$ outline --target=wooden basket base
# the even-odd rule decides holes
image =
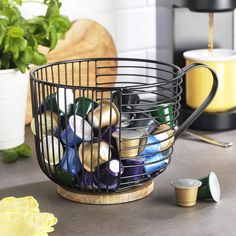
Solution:
[[[59,195],[68,200],[69,200],[80,203],[93,204],[103,204],[101,205],[114,204],[125,203],[130,202],[141,199],[149,195],[153,192],[154,187],[154,183],[153,180],[141,186],[131,189],[127,191],[118,193],[102,194],[98,194],[73,192],[66,190],[63,188],[59,186],[57,186],[57,191]]]

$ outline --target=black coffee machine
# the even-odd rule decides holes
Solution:
[[[185,66],[185,61],[183,57],[183,52],[189,50],[207,48],[208,26],[208,13],[212,12],[215,13],[216,24],[215,25],[215,46],[218,48],[226,48],[233,49],[233,38],[234,34],[233,29],[233,11],[236,7],[236,0],[158,0],[157,1],[157,59],[163,61],[172,62],[181,67]],[[236,109],[228,111],[211,113],[205,112],[194,122],[190,128],[200,130],[218,131],[225,130],[236,129]],[[182,100],[182,108],[180,116],[180,123],[188,117],[193,111],[191,108],[187,107],[185,100],[185,92],[184,90]],[[161,24],[158,24],[159,20],[165,21],[166,22],[165,26],[169,27],[169,30],[165,29]],[[158,9],[158,1],[161,8]],[[170,36],[172,36],[172,40],[170,40]],[[185,91],[185,85],[183,85],[184,89]]]

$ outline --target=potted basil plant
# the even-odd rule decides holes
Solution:
[[[41,65],[47,62],[46,55],[39,52],[38,47],[43,46],[50,48],[51,51],[56,47],[58,40],[64,37],[71,25],[70,21],[66,16],[60,15],[60,10],[61,4],[59,0],[45,0],[39,1],[35,0],[31,1],[46,5],[47,9],[45,15],[37,16],[30,19],[25,19],[20,12],[20,6],[30,0],[1,0],[0,3],[0,150],[12,148],[24,143],[25,118],[27,95],[27,91],[29,79],[29,69],[30,65]]]

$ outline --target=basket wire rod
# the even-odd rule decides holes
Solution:
[[[110,111],[109,118],[110,116],[109,123],[109,141],[108,148],[109,146],[108,161],[108,171],[110,167],[111,155],[111,139],[112,131],[111,133],[112,129],[112,123],[111,125],[112,121],[112,94],[110,91]],[[106,192],[108,192],[109,182],[110,177],[108,173],[107,175],[107,181],[106,188]]]
[[[101,66],[97,68],[100,69],[109,69],[124,68],[131,68],[144,69],[148,69],[156,71],[163,72],[174,75],[178,75],[178,73],[176,72],[166,70],[154,67],[142,66],[121,66],[117,65],[119,66]]]
[[[81,69],[81,62],[79,62],[79,85],[81,88],[81,83],[82,77],[81,72],[82,74]],[[79,95],[81,98],[81,89],[79,89]]]

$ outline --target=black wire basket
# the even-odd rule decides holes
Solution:
[[[217,78],[214,72],[206,66],[201,64],[194,64],[180,70],[177,66],[151,60],[116,58],[97,58],[95,59],[85,59],[71,60],[48,64],[35,69],[31,73],[31,89],[33,117],[31,128],[35,136],[37,158],[41,169],[50,179],[62,187],[72,191],[100,193],[117,192],[124,191],[142,185],[156,177],[166,169],[170,162],[175,140],[197,117],[211,101],[217,91]],[[178,119],[182,89],[181,84],[185,73],[196,67],[204,67],[210,70],[213,76],[213,84],[212,89],[208,97],[198,109],[178,128]]]

